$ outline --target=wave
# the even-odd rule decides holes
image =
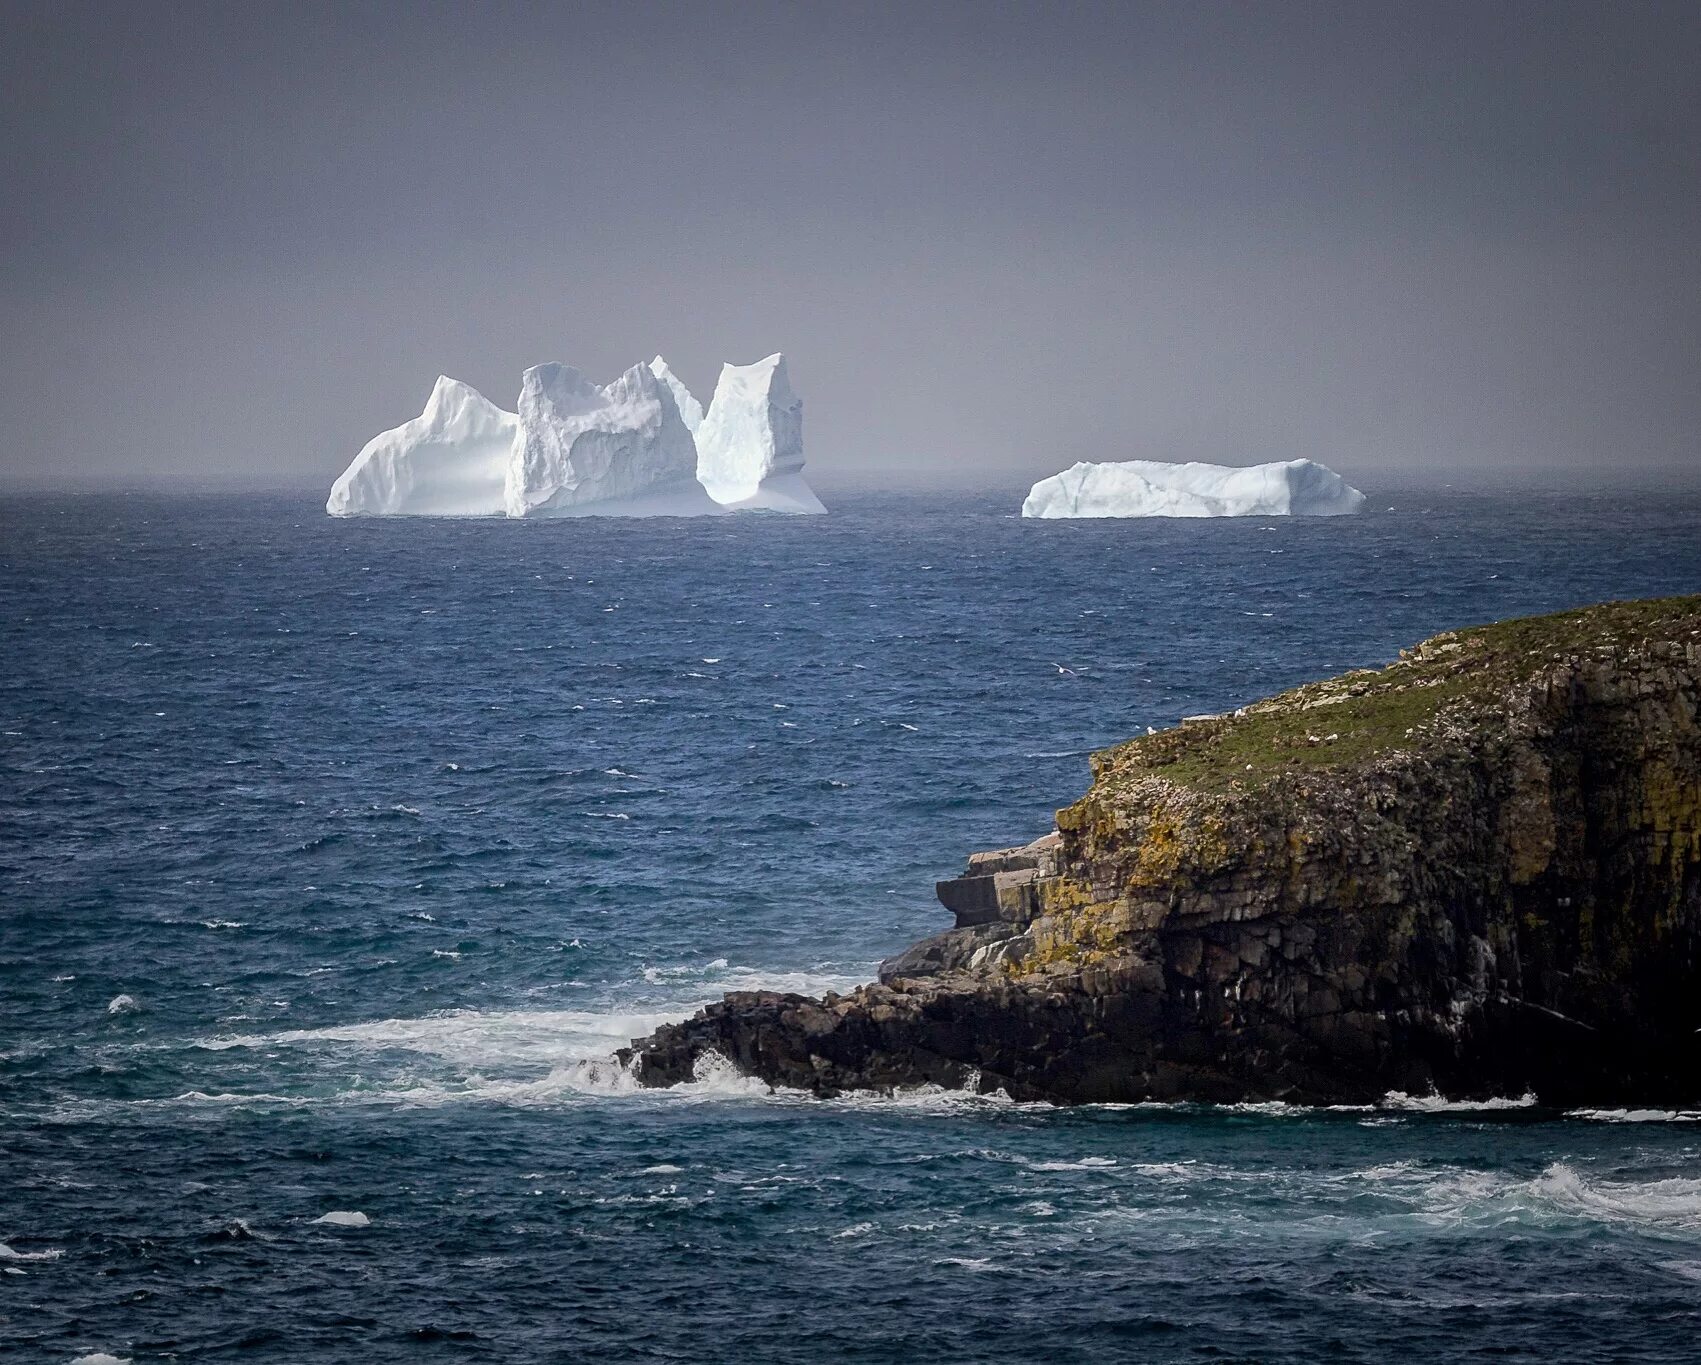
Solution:
[[[1701,1179],[1684,1177],[1638,1180],[1594,1178],[1565,1162],[1553,1162],[1532,1179],[1521,1180],[1502,1172],[1470,1171],[1422,1175],[1416,1192],[1420,1219],[1426,1223],[1467,1226],[1494,1226],[1506,1223],[1573,1221],[1638,1227],[1644,1231],[1688,1234],[1701,1230]]]
[[[533,1011],[495,1011],[455,1010],[411,1018],[397,1018],[257,1034],[227,1035],[197,1040],[196,1047],[214,1051],[336,1045],[355,1050],[397,1050],[420,1053],[474,1067],[584,1060],[603,1055],[679,1016],[677,1009],[657,1012],[603,1012],[583,1010]]]
[[[1455,1100],[1439,1095],[1415,1096],[1393,1090],[1376,1103],[1312,1105],[1276,1100],[1211,1103],[1190,1100],[1168,1101],[1107,1102],[1082,1107],[1102,1111],[1141,1111],[1182,1115],[1241,1115],[1283,1119],[1338,1115],[1456,1114],[1537,1109],[1539,1100],[1531,1093],[1515,1098],[1499,1097],[1482,1100]],[[1574,1111],[1567,1116],[1598,1116],[1590,1111]]]
[[[1423,1113],[1452,1113],[1491,1112],[1535,1108],[1537,1100],[1532,1092],[1516,1098],[1491,1098],[1483,1100],[1451,1100],[1438,1095],[1413,1096],[1403,1092],[1393,1091],[1386,1094],[1378,1107],[1390,1110]]]
[[[63,1256],[62,1249],[49,1249],[37,1252],[18,1252],[5,1243],[0,1243],[0,1260],[12,1262],[35,1262],[56,1260]]]
[[[974,1088],[948,1089],[932,1083],[888,1091],[849,1091],[829,1101],[805,1095],[811,1104],[840,1108],[863,1109],[873,1108],[927,1115],[947,1116],[993,1111],[1025,1111],[1035,1113],[1057,1113],[1055,1106],[1042,1102],[1017,1102],[1001,1089],[981,1093]],[[806,1092],[790,1092],[801,1096]]]
[[[433,1107],[454,1103],[555,1104],[575,1099],[634,1095],[643,1088],[615,1056],[618,1049],[692,1013],[731,990],[771,989],[817,995],[849,988],[867,978],[867,972],[763,972],[720,959],[646,967],[625,1008],[545,1010],[449,1010],[422,1015],[259,1032],[227,1033],[188,1040],[191,1049],[214,1054],[255,1054],[269,1083],[244,1093],[237,1084],[201,1085],[167,1097],[97,1101],[97,1107],[135,1112],[162,1106],[301,1106],[350,1103]],[[718,1058],[706,1058],[691,1083],[664,1091],[643,1090],[659,1100],[757,1096],[802,1101],[804,1093],[776,1091]],[[945,1106],[964,1102],[940,1092],[902,1102]],[[64,1120],[89,1108],[79,1101],[58,1114]],[[292,1055],[275,1063],[265,1055],[283,1050]],[[150,1041],[144,1047],[181,1046]]]
[[[1566,1163],[1555,1162],[1529,1185],[1530,1194],[1562,1213],[1604,1222],[1623,1223],[1676,1230],[1701,1230],[1701,1178],[1677,1177],[1646,1181],[1591,1180]]]
[[[1672,1261],[1658,1263],[1659,1267],[1681,1278],[1692,1282],[1701,1283],[1701,1262]]]
[[[1701,1122],[1701,1111],[1686,1110],[1634,1109],[1574,1109],[1566,1112],[1565,1117],[1599,1122],[1618,1123],[1686,1123]]]

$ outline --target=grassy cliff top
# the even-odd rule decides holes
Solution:
[[[1381,670],[1359,670],[1300,687],[1219,717],[1200,719],[1105,750],[1094,758],[1095,786],[1116,786],[1156,776],[1181,785],[1215,792],[1253,786],[1284,771],[1328,769],[1354,765],[1394,751],[1418,748],[1439,717],[1460,721],[1498,709],[1520,685],[1553,668],[1581,661],[1621,659],[1650,642],[1701,642],[1701,595],[1613,603],[1446,632],[1402,653],[1399,661]]]

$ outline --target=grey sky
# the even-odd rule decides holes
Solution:
[[[10,343],[0,377],[0,483],[197,481],[326,486],[370,434],[416,414],[440,371],[511,407],[523,366],[564,359],[603,379],[660,349],[705,401],[719,365],[785,349],[805,405],[811,471],[827,482],[917,470],[981,484],[1049,473],[1078,459],[1320,459],[1365,482],[1411,473],[1697,471],[1701,407],[1701,3],[1464,3],[857,4],[31,3],[0,0],[0,327]]]

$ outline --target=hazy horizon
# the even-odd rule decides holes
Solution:
[[[0,488],[326,487],[369,437],[418,413],[437,373],[451,374],[511,408],[524,366],[562,359],[603,380],[660,351],[705,402],[719,367],[784,349],[804,404],[810,477],[827,489],[889,482],[1014,487],[1084,459],[1322,460],[1360,486],[1690,484],[1701,474],[1701,99],[1701,7],[1675,4],[1269,4],[844,7],[454,4],[53,5],[30,2],[4,11],[0,313],[15,352],[0,381]]]

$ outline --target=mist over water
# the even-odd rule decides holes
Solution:
[[[1393,654],[1434,631],[1477,621],[1701,587],[1701,496],[1372,492],[1364,515],[1326,520],[1022,522],[1009,495],[839,493],[827,518],[575,523],[336,522],[309,497],[24,497],[0,503],[0,1345],[32,1360],[103,1351],[139,1360],[688,1359],[1167,1359],[1686,1358],[1701,1322],[1701,1114],[1551,1114],[1510,1095],[1489,1106],[1401,1096],[1368,1110],[1161,1106],[1062,1110],[934,1091],[816,1103],[711,1067],[677,1092],[637,1092],[609,1056],[622,1043],[733,988],[845,989],[887,954],[947,923],[930,890],[972,850],[1028,840],[1085,787],[1092,748]]]

